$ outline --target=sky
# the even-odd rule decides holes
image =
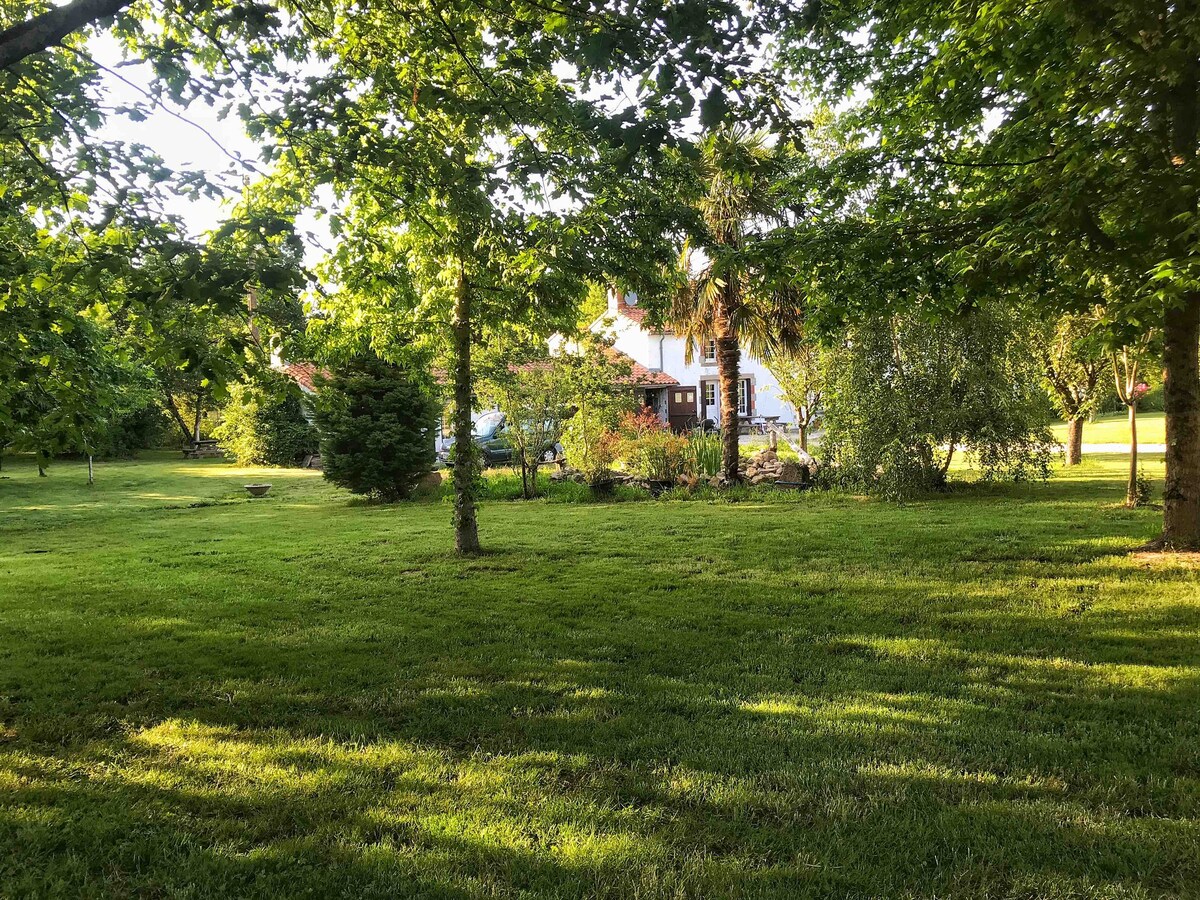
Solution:
[[[135,122],[123,117],[112,117],[101,132],[102,138],[141,143],[158,153],[170,168],[201,170],[215,180],[224,175],[220,180],[235,188],[240,186],[243,171],[226,154],[225,150],[258,164],[259,147],[247,135],[235,111],[222,120],[217,109],[202,103],[194,103],[185,109],[164,100],[165,109],[157,109],[143,121]],[[166,211],[181,217],[191,234],[198,235],[213,228],[222,218],[222,206],[237,201],[234,195],[228,199],[174,197]],[[148,67],[138,64],[119,67],[119,77],[102,72],[106,96],[112,103],[125,103],[146,99],[134,86],[146,89],[150,83]],[[110,36],[103,34],[91,39],[92,54],[103,65],[114,69],[123,61],[118,45]],[[168,108],[201,128],[196,127],[171,114]]]

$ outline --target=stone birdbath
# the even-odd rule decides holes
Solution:
[[[243,485],[253,498],[259,498],[265,496],[273,485],[269,483],[256,483]]]

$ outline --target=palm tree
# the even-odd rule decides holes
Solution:
[[[719,385],[723,475],[728,483],[739,480],[738,410],[739,362],[741,347],[763,357],[799,346],[803,339],[801,292],[780,261],[778,241],[773,241],[769,228],[783,220],[790,175],[794,169],[795,155],[788,147],[770,144],[764,136],[736,126],[715,131],[700,141],[698,171],[704,187],[695,205],[702,224],[697,238],[706,263],[696,275],[692,273],[692,242],[685,243],[680,259],[677,283],[668,317],[671,325],[685,340],[687,362],[690,366],[697,347],[715,341]]]

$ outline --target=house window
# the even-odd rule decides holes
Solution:
[[[744,416],[750,415],[752,385],[750,379],[742,379],[739,384],[738,399],[738,414]]]
[[[717,359],[716,340],[709,340],[703,344],[702,357],[702,362],[711,364],[716,362]]]
[[[703,396],[703,404],[706,408],[716,406],[717,400],[716,382],[709,381],[702,384]]]

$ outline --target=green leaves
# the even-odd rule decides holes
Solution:
[[[725,120],[729,109],[728,100],[724,89],[720,84],[716,84],[711,87],[701,104],[700,123],[704,128],[712,129]]]

